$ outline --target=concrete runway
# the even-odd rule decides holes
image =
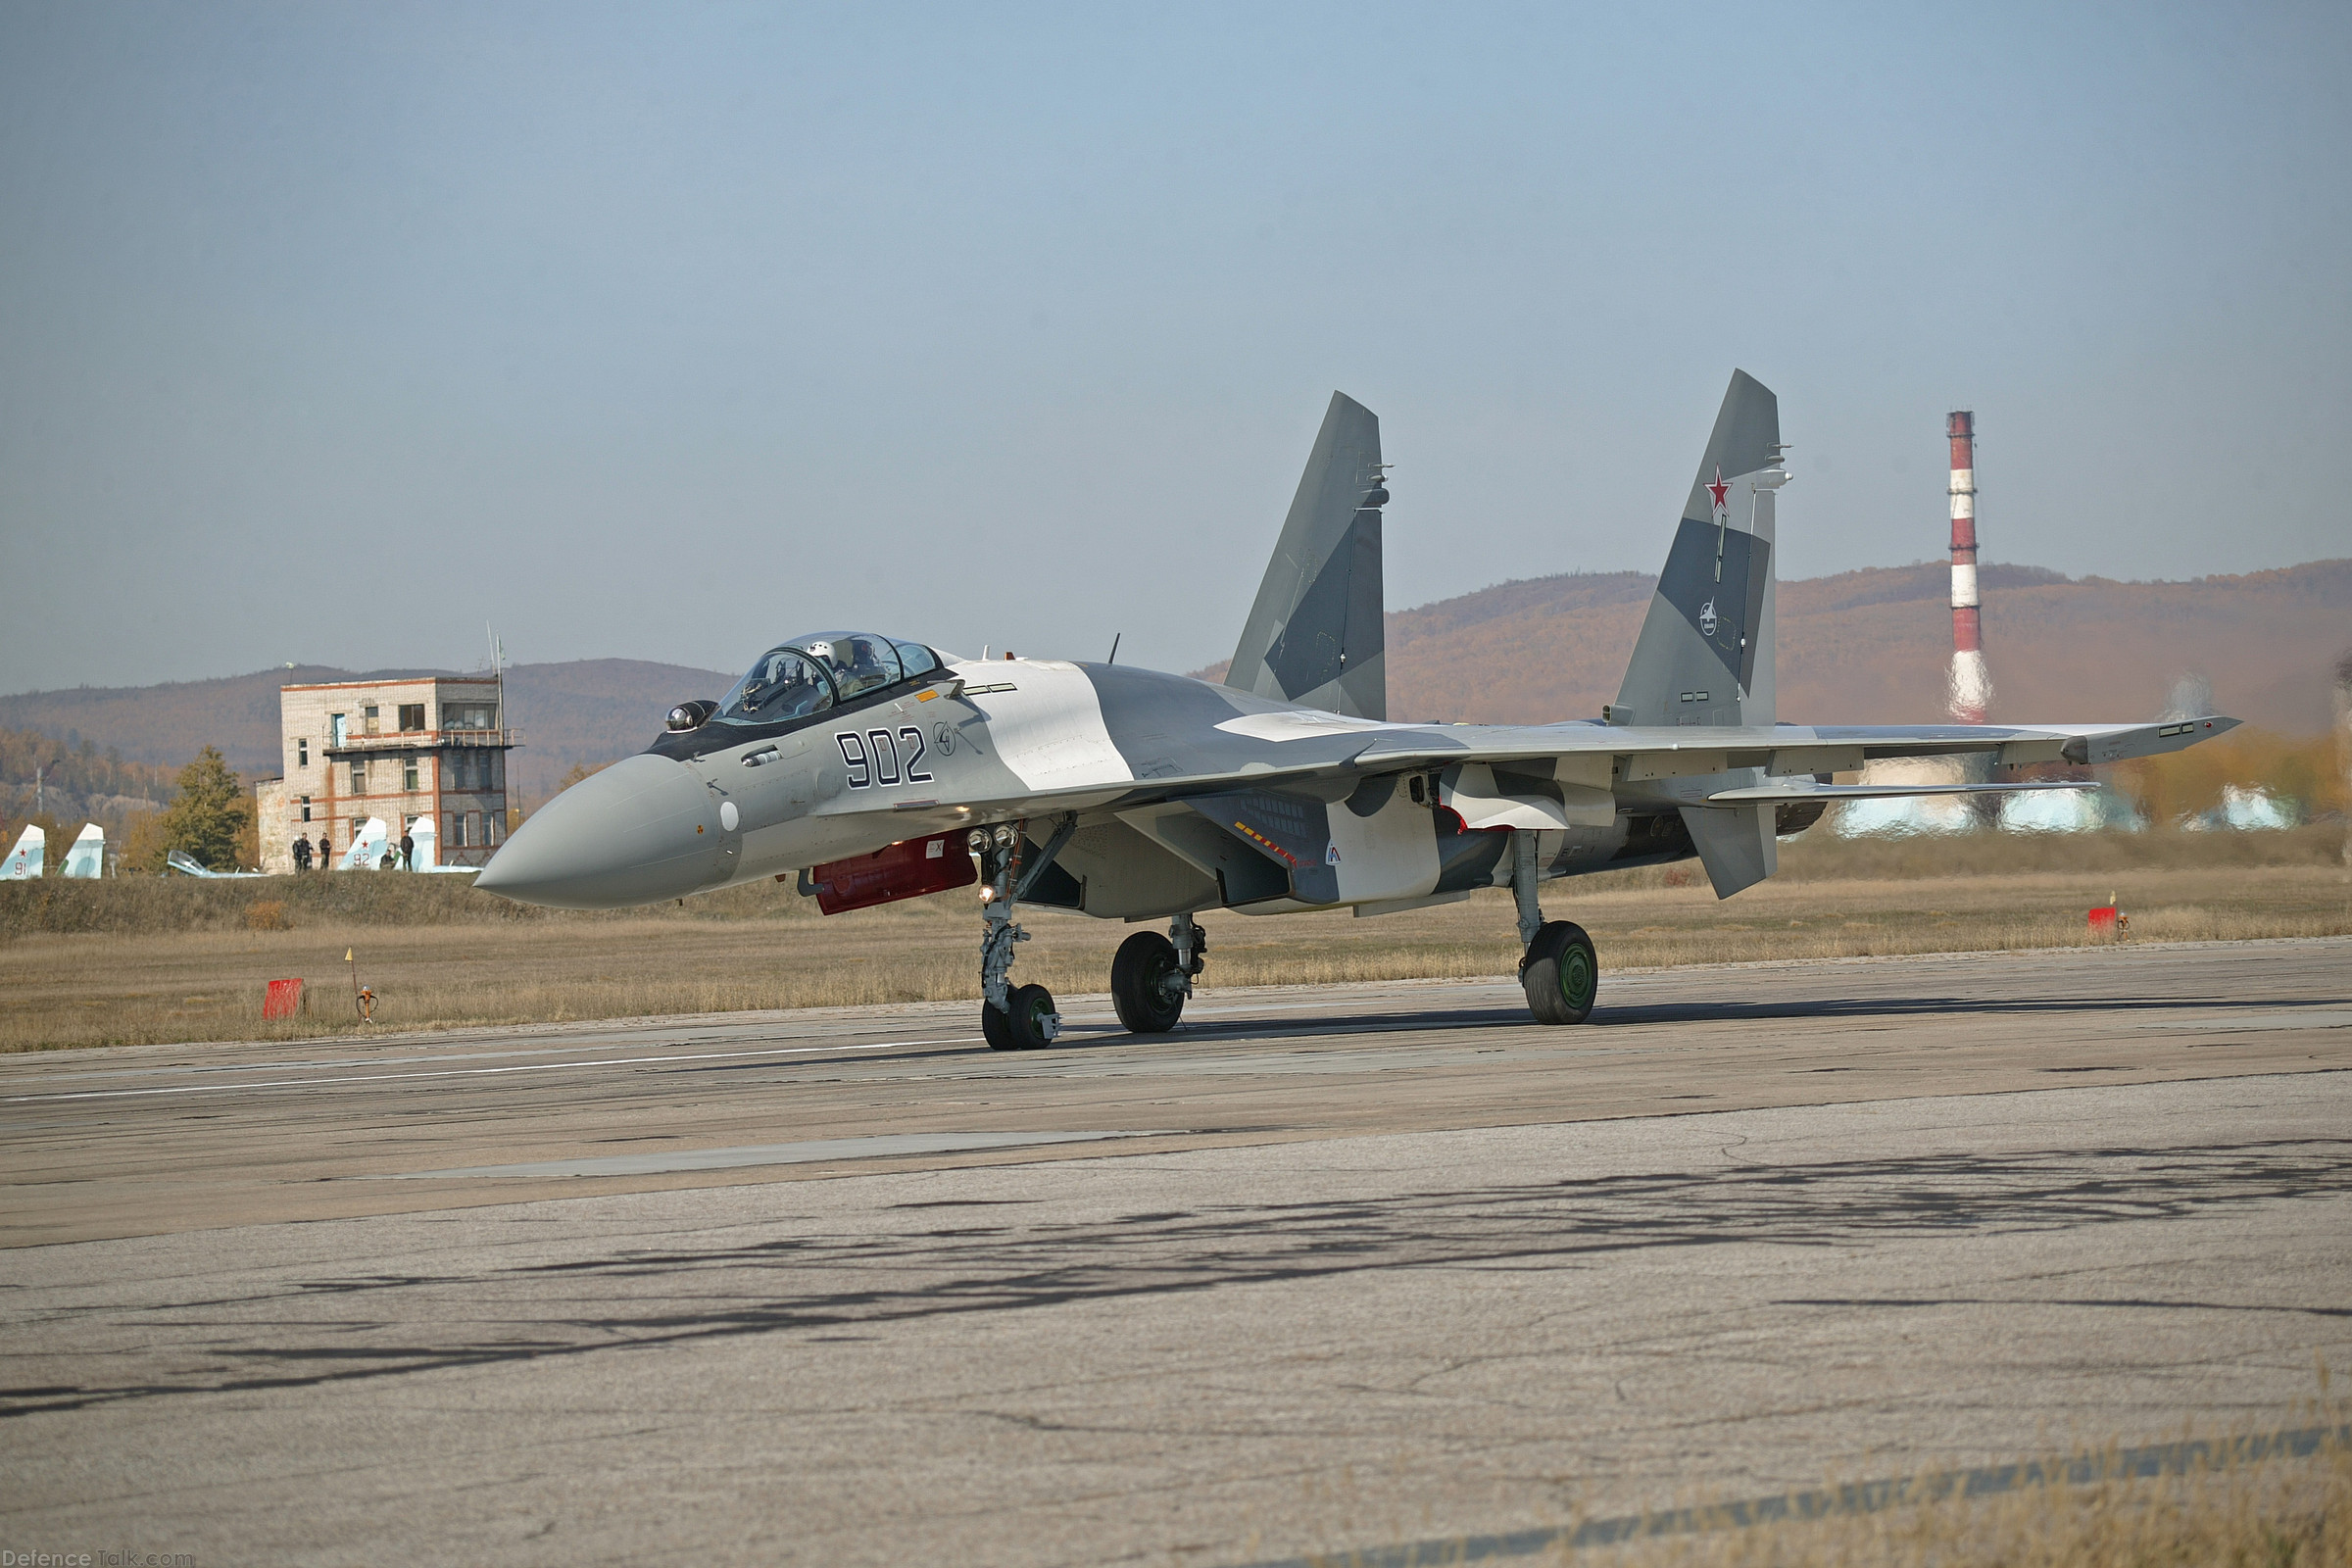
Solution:
[[[156,1048],[0,1058],[0,1296],[9,1366],[0,1391],[0,1537],[16,1549],[194,1551],[201,1562],[718,1560],[1225,1563],[1563,1522],[1572,1516],[2039,1453],[2055,1443],[2165,1440],[2187,1422],[2279,1426],[2307,1417],[2315,1355],[2352,1365],[2352,939],[1700,968],[1605,978],[1595,1026],[1550,1031],[1527,1023],[1509,985],[1404,984],[1203,995],[1177,1036],[1132,1042],[1099,1001],[1071,1005],[1072,1044],[1034,1056],[988,1054],[964,1005],[754,1015],[321,1044]]]

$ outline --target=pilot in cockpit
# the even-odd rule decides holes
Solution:
[[[744,714],[770,717],[797,716],[823,705],[829,694],[824,690],[823,678],[804,658],[789,648],[773,650],[743,685],[740,706]]]
[[[862,692],[896,682],[901,676],[895,661],[888,653],[889,645],[878,638],[861,635],[839,635],[806,644],[807,652],[826,665],[833,675],[837,689],[845,700]]]

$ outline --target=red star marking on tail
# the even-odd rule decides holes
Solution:
[[[1705,486],[1713,496],[1713,506],[1715,510],[1724,510],[1727,505],[1726,498],[1729,486],[1722,478],[1719,466],[1713,481]]]

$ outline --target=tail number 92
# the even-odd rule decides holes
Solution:
[[[892,787],[906,783],[929,783],[935,775],[920,769],[927,749],[920,729],[909,725],[894,731],[879,728],[865,732],[838,732],[835,737],[847,769],[847,780],[849,788]]]

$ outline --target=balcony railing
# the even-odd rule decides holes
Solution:
[[[347,733],[342,742],[328,742],[321,751],[328,758],[411,751],[427,751],[466,747],[508,748],[522,746],[518,729],[463,729],[428,731],[395,731],[372,734]]]

